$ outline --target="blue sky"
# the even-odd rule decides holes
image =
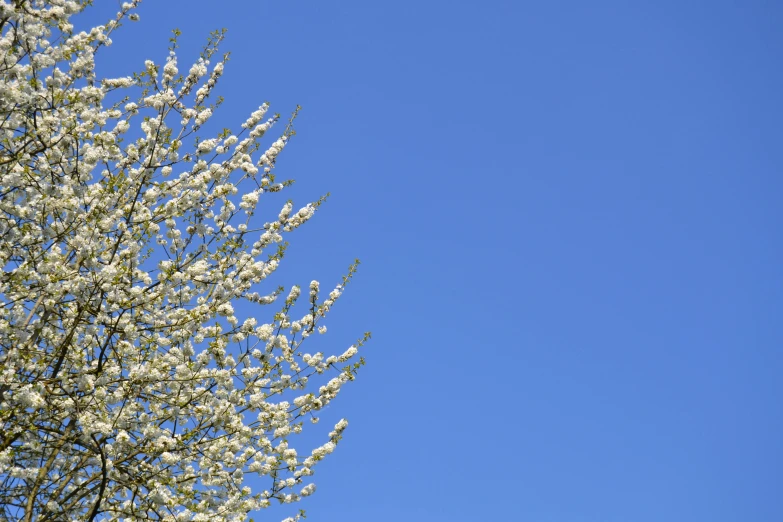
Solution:
[[[103,70],[131,72],[148,59],[164,61],[170,28],[181,28],[182,70],[212,29],[228,27],[225,49],[233,53],[218,92],[227,99],[215,120],[234,129],[265,99],[284,116],[302,104],[297,135],[278,162],[278,174],[298,181],[289,194],[302,204],[330,190],[331,200],[295,237],[275,285],[337,280],[354,256],[363,260],[358,276],[332,314],[319,349],[340,353],[366,329],[374,333],[365,353],[368,365],[326,416],[351,420],[344,442],[316,473],[318,492],[304,503],[309,520],[374,521],[686,522],[783,521],[783,379],[783,292],[781,239],[783,75],[783,6],[772,1],[356,2],[232,2],[147,0],[140,9],[141,21],[116,36]]]

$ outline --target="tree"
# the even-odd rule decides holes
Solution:
[[[310,219],[324,199],[295,210],[289,200],[274,219],[262,224],[255,215],[258,204],[291,185],[274,179],[275,159],[293,136],[292,119],[281,136],[263,150],[259,142],[280,117],[267,117],[266,102],[248,117],[236,135],[227,129],[205,138],[198,137],[220,104],[213,93],[229,56],[216,54],[224,32],[213,33],[196,63],[181,75],[177,60],[177,30],[164,65],[146,61],[144,70],[129,77],[97,79],[95,61],[125,20],[136,20],[137,0],[123,4],[114,19],[87,32],[75,32],[71,19],[92,3],[86,0],[18,0],[0,3],[0,308],[0,519],[45,522],[71,520],[245,520],[249,513],[275,502],[295,502],[315,491],[309,479],[316,464],[333,451],[348,423],[341,419],[320,446],[301,454],[293,447],[306,422],[332,401],[365,361],[356,355],[369,333],[340,355],[304,354],[302,344],[312,333],[327,331],[321,322],[354,274],[356,263],[324,299],[315,280],[301,299],[299,286],[259,293],[286,253],[284,237]],[[274,305],[267,324],[237,317],[234,306],[244,302],[243,308]],[[251,474],[269,481],[267,490],[253,493],[245,483]],[[300,300],[307,305],[296,320],[293,306]]]

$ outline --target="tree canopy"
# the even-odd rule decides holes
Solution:
[[[291,201],[281,202],[268,221],[260,220],[257,209],[291,184],[275,178],[275,161],[294,135],[292,121],[264,147],[261,140],[281,119],[263,102],[236,131],[207,132],[222,100],[214,92],[229,57],[218,52],[224,31],[213,32],[196,62],[180,72],[176,30],[164,63],[144,62],[143,69],[127,77],[98,78],[94,66],[124,22],[136,20],[137,0],[123,4],[114,18],[88,31],[74,31],[73,18],[91,3],[72,0],[17,0],[0,3],[0,424],[0,519],[33,521],[88,520],[238,521],[273,502],[294,503],[316,490],[310,479],[318,462],[334,451],[348,423],[343,418],[315,448],[301,446],[298,436],[338,394],[365,361],[357,353],[370,334],[332,355],[306,352],[302,343],[312,334],[326,332],[323,320],[355,273],[356,261],[337,285],[325,290],[313,280],[303,294],[299,286],[269,288],[267,280],[285,256],[288,235],[313,217],[324,198],[295,209]],[[269,482],[265,490],[252,492],[247,479],[254,474]]]

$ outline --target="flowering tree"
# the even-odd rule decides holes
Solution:
[[[245,520],[250,512],[277,502],[292,503],[315,491],[309,479],[316,464],[334,449],[348,423],[342,419],[317,448],[302,453],[293,447],[307,420],[312,422],[364,362],[356,354],[368,334],[340,355],[304,354],[301,343],[315,332],[324,333],[323,318],[341,294],[356,265],[324,299],[315,280],[304,293],[302,316],[293,316],[300,288],[260,293],[263,281],[277,268],[285,252],[284,236],[311,219],[322,199],[296,210],[286,202],[275,219],[265,223],[257,220],[257,204],[290,184],[275,180],[274,162],[293,134],[291,125],[264,150],[259,142],[279,118],[266,118],[267,103],[251,114],[236,134],[227,129],[215,135],[197,136],[219,105],[213,93],[228,57],[215,54],[224,33],[213,33],[196,64],[180,74],[176,53],[176,31],[165,64],[146,62],[143,70],[130,77],[97,79],[94,62],[124,20],[135,20],[138,0],[123,4],[114,19],[87,32],[75,32],[71,19],[91,2],[81,0],[0,0],[0,435],[0,520],[49,521],[76,520]],[[243,301],[246,309],[272,304],[267,323],[237,319],[234,306]],[[268,489],[254,492],[246,485],[248,475],[258,475]]]

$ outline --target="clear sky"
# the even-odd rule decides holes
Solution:
[[[282,270],[270,285],[336,281],[355,256],[363,260],[358,276],[334,311],[317,349],[340,353],[366,329],[374,333],[365,353],[368,365],[323,418],[351,420],[343,442],[315,473],[319,491],[302,505],[312,521],[733,522],[783,521],[783,284],[781,235],[783,187],[783,3],[768,1],[407,1],[387,2],[144,0],[140,22],[123,30],[99,71],[128,72],[141,68],[144,59],[165,60],[169,29],[180,27],[184,71],[210,29],[229,28],[225,47],[233,53],[218,92],[228,100],[214,120],[234,129],[265,99],[284,116],[301,104],[298,133],[277,164],[279,175],[298,179],[290,194],[301,204],[331,190],[332,196],[313,221],[294,236]],[[267,207],[275,214],[283,199]]]

